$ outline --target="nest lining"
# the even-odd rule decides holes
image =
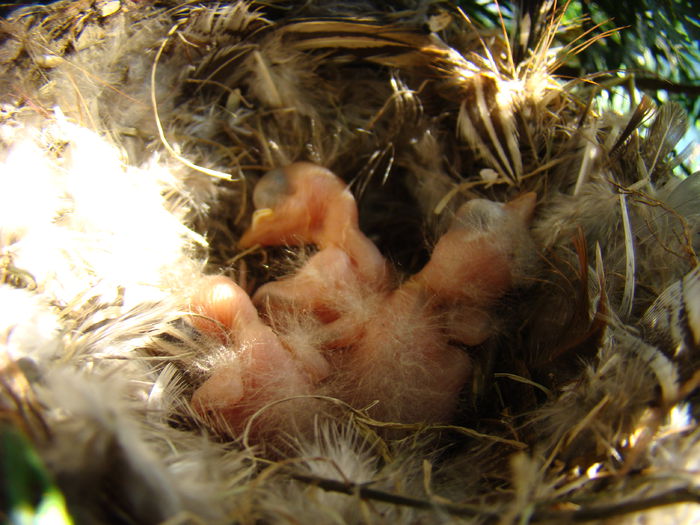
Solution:
[[[679,107],[669,104],[654,111],[645,99],[625,116],[590,109],[585,83],[558,81],[543,46],[514,64],[502,36],[470,25],[456,12],[445,10],[449,23],[433,34],[417,23],[434,15],[351,17],[337,3],[285,15],[278,5],[166,5],[122,2],[115,12],[107,4],[59,3],[17,12],[3,24],[3,210],[1,214],[4,342],[2,404],[5,436],[17,431],[38,452],[77,522],[159,522],[183,515],[210,522],[253,521],[386,522],[591,521],[607,519],[693,521],[697,499],[694,353],[697,349],[696,180],[674,178],[672,150],[687,126]],[[244,436],[218,435],[188,407],[191,394],[227,352],[197,332],[188,321],[187,298],[203,274],[227,273],[250,290],[309,257],[287,249],[240,253],[235,244],[249,220],[251,186],[267,169],[305,159],[332,169],[350,184],[359,202],[363,229],[405,276],[418,271],[459,204],[476,196],[503,202],[526,190],[538,192],[537,216],[530,230],[541,262],[496,308],[497,335],[472,350],[477,370],[451,425],[408,425],[374,420],[366,411],[323,397],[310,405],[332,413],[310,436],[286,436],[283,444],[248,443]],[[195,167],[230,174],[230,181],[212,177]]]

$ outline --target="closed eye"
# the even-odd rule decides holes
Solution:
[[[284,170],[280,168],[276,168],[267,172],[258,182],[255,187],[253,195],[253,202],[256,209],[273,208],[279,203],[281,199],[292,193],[290,184],[287,175]]]

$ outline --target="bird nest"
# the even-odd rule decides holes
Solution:
[[[672,154],[688,123],[683,111],[673,102],[657,108],[646,98],[631,101],[626,115],[598,106],[604,87],[591,79],[561,79],[555,71],[592,38],[573,26],[562,28],[562,10],[544,11],[511,39],[503,29],[482,29],[454,5],[405,2],[380,11],[368,3],[314,2],[298,5],[281,2],[188,3],[126,1],[62,2],[22,9],[0,22],[1,110],[0,255],[2,263],[0,385],[4,518],[16,523],[51,516],[52,523],[505,523],[589,521],[676,523],[697,520],[699,442],[696,422],[700,328],[700,281],[697,258],[700,195],[696,174],[682,179],[673,173],[683,159]],[[346,231],[241,243],[289,193],[286,185],[304,169],[336,184],[347,214],[330,224],[352,227],[361,249],[341,243]],[[317,180],[300,175],[295,188],[318,196]],[[338,336],[320,336],[343,320]],[[321,359],[323,372],[311,371],[312,359]],[[287,297],[284,283],[302,283]]]

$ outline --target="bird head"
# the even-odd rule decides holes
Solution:
[[[257,183],[253,195],[253,201],[256,209],[253,215],[251,225],[238,242],[241,247],[246,248],[256,245],[287,245],[322,244],[331,236],[331,232],[345,227],[357,225],[357,211],[354,199],[344,182],[330,171],[320,166],[306,162],[298,162],[282,168],[277,168],[267,172]]]

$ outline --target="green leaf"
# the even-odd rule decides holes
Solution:
[[[8,516],[10,525],[50,524],[61,525],[72,525],[73,521],[68,513],[64,497],[56,485],[27,437],[16,428],[8,423],[0,423],[0,469],[2,492],[1,500],[7,508],[3,512]]]

